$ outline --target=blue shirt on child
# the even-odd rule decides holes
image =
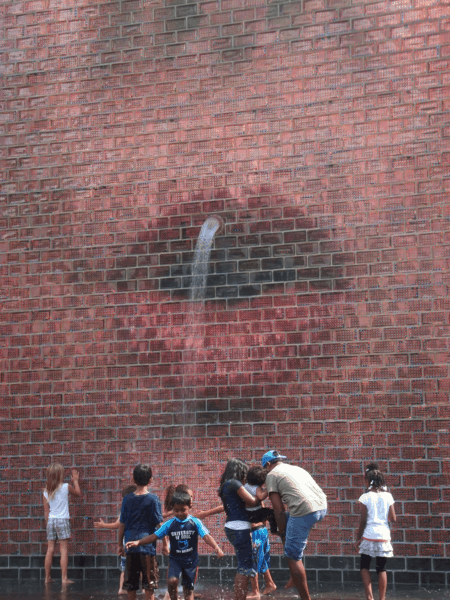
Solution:
[[[180,566],[191,567],[197,566],[199,561],[198,554],[198,534],[202,537],[210,533],[199,519],[190,515],[184,520],[180,520],[175,517],[164,523],[159,529],[155,531],[155,534],[160,540],[168,534],[170,542],[170,557],[174,558]]]
[[[142,495],[138,495],[131,493],[123,498],[121,510],[120,520],[125,526],[124,542],[139,540],[148,535],[155,533],[155,529],[163,520],[160,501],[155,495],[150,493]],[[152,555],[156,555],[156,543],[130,548],[126,553],[140,553]]]

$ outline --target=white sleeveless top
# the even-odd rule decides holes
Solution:
[[[68,519],[70,518],[69,511],[69,505],[68,498],[69,492],[68,487],[68,483],[63,483],[60,488],[58,488],[51,499],[48,498],[47,490],[44,490],[43,495],[48,500],[50,509],[49,518],[59,518]]]

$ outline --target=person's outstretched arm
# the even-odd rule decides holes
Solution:
[[[212,536],[210,534],[206,534],[203,538],[203,539],[209,546],[213,548],[218,557],[221,558],[224,556],[224,553]]]
[[[94,522],[94,528],[103,529],[111,529],[109,530],[119,529],[120,523],[120,519],[118,518],[115,522],[109,523],[105,523],[102,519],[98,519],[100,520]]]
[[[127,550],[131,548],[156,542],[159,538],[154,534],[150,534],[150,535],[144,537],[139,540],[134,541],[130,541],[126,543],[126,548]]]
[[[201,520],[209,516],[210,516],[224,512],[224,508],[223,504],[221,504],[211,509],[197,513],[194,514],[195,517]]]

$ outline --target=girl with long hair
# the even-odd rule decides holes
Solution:
[[[250,578],[256,575],[253,563],[253,552],[251,532],[251,525],[246,507],[255,506],[259,503],[258,499],[250,494],[244,487],[248,470],[247,466],[241,459],[233,458],[228,461],[221,476],[218,494],[222,501],[226,516],[225,531],[227,538],[232,545],[236,554],[238,565],[234,583],[234,594],[235,600],[246,600]]]
[[[45,561],[45,583],[51,582],[51,568],[53,556],[55,551],[56,541],[59,541],[60,547],[60,561],[62,581],[63,584],[72,583],[68,578],[67,574],[68,566],[68,543],[71,536],[70,524],[69,505],[68,498],[70,494],[74,496],[81,496],[81,492],[79,484],[79,472],[73,468],[72,473],[71,484],[64,483],[64,469],[62,465],[58,463],[52,463],[47,470],[47,477],[46,486],[43,492],[43,497],[44,511],[46,523],[48,546]]]

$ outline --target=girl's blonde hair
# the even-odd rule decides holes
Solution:
[[[49,499],[52,499],[54,495],[58,488],[62,485],[64,478],[64,468],[61,464],[57,463],[53,463],[48,467],[47,472],[47,476],[46,489]]]

